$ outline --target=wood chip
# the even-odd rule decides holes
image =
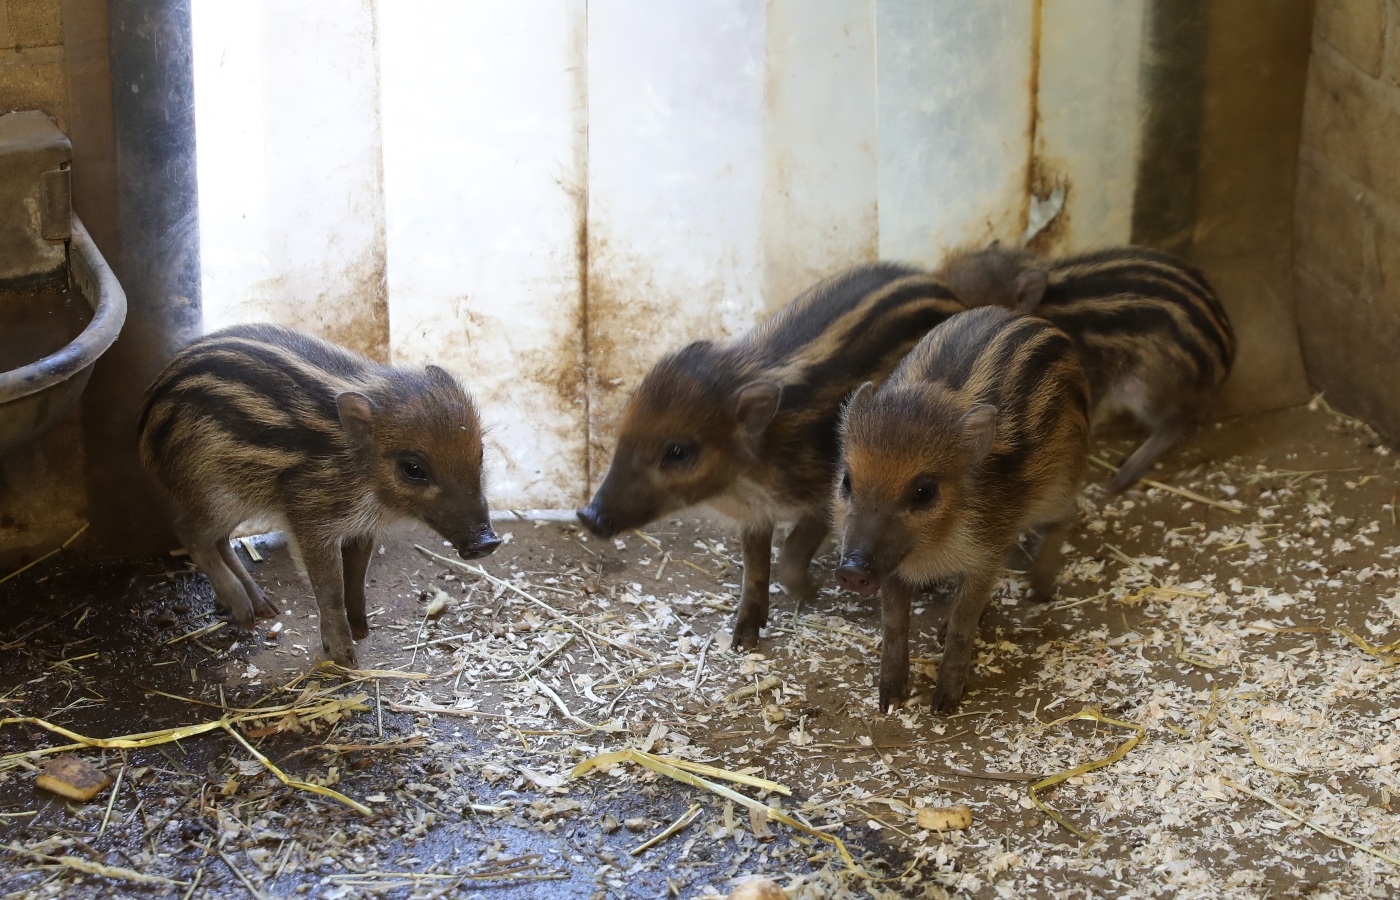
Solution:
[[[728,900],[785,900],[787,895],[777,883],[768,878],[760,876],[753,876],[738,884],[728,895]]]
[[[112,778],[77,756],[65,755],[53,759],[47,762],[35,781],[36,786],[76,801],[87,802],[112,783]]]
[[[952,830],[961,830],[971,827],[973,820],[971,808],[964,804],[959,804],[954,806],[944,807],[927,807],[919,810],[917,816],[917,823],[919,827],[926,830],[942,832]]]

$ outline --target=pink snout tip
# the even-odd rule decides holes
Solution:
[[[864,566],[847,562],[839,567],[835,573],[837,582],[844,588],[853,592],[866,595],[878,593],[880,586],[880,579]]]

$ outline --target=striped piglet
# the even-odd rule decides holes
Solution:
[[[1008,553],[1023,531],[1040,531],[1042,536],[1031,571],[1032,594],[1041,601],[1053,595],[1063,539],[1077,514],[1077,497],[1088,452],[1088,385],[1068,336],[1041,319],[989,306],[959,314],[927,334],[881,387],[864,386],[849,400],[841,425],[842,450],[833,508],[842,557],[836,580],[853,592],[881,595],[883,638],[878,700],[883,711],[908,696],[910,610],[915,590],[945,579],[957,580],[932,706],[948,713],[960,703],[972,665],[976,628]]]
[[[1118,493],[1140,480],[1189,427],[1207,417],[1215,396],[1230,371],[1237,348],[1232,326],[1212,287],[1198,270],[1167,254],[1139,247],[1121,247],[1051,260],[995,244],[987,248],[953,253],[939,273],[966,307],[998,305],[1043,317],[1067,333],[1074,342],[1090,382],[1095,417],[1101,419],[1125,411],[1151,430],[1148,439],[1133,452],[1110,482],[1110,489]]]
[[[489,555],[501,543],[492,530],[483,489],[481,428],[474,403],[452,376],[437,366],[414,370],[386,367],[312,336],[272,325],[243,325],[201,337],[179,352],[149,388],[139,424],[142,462],[177,506],[176,529],[191,557],[213,584],[217,601],[243,628],[279,612],[250,577],[229,545],[232,530],[251,520],[286,528],[308,574],[319,609],[322,643],[326,656],[343,665],[354,664],[353,640],[368,636],[364,579],[378,533],[397,520],[422,520],[455,545],[464,559]]]

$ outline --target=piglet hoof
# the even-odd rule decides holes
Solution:
[[[760,643],[760,624],[752,621],[747,622],[741,621],[735,623],[731,644],[731,649],[737,652],[744,652],[754,648]]]
[[[237,625],[244,630],[252,629],[255,621],[254,608],[248,597],[240,590],[237,596],[226,602],[224,597],[216,597],[218,605],[228,611]]]
[[[1115,496],[1134,486],[1142,476],[1138,473],[1124,470],[1120,470],[1108,483],[1108,492],[1110,496]]]
[[[333,649],[330,645],[323,644],[323,649],[326,657],[335,663],[345,668],[354,668],[356,664],[356,660],[353,646],[348,645],[344,648],[340,650]]]
[[[962,698],[965,688],[965,683],[963,679],[952,679],[940,677],[932,699],[932,707],[935,712],[947,715],[956,711]]]
[[[278,606],[265,596],[261,590],[255,588],[250,598],[253,610],[257,618],[275,618],[281,613]]]
[[[879,691],[879,705],[882,713],[889,713],[894,712],[901,708],[907,696],[907,678],[897,680],[891,679],[888,683],[882,679]]]
[[[353,618],[350,622],[350,628],[352,637],[356,640],[362,640],[368,637],[370,629],[367,620],[356,622]]]

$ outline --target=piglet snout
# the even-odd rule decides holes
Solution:
[[[836,570],[836,580],[844,588],[856,593],[869,595],[878,592],[880,585],[880,580],[871,570],[866,562],[858,556],[847,556]]]
[[[479,559],[491,554],[502,544],[502,540],[496,535],[488,524],[478,529],[467,539],[454,542],[462,559],[471,560]]]

